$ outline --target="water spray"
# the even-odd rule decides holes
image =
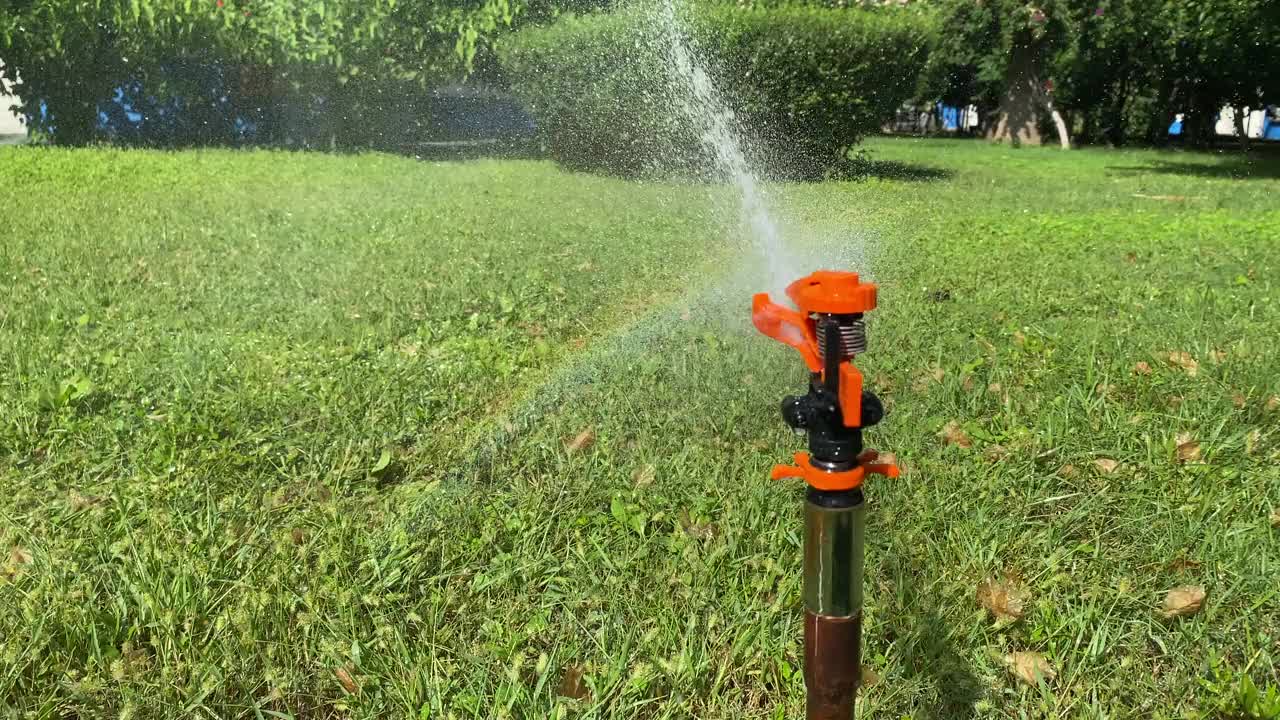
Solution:
[[[876,307],[877,286],[860,282],[856,272],[819,271],[789,284],[785,291],[799,310],[777,305],[766,292],[753,296],[752,321],[761,332],[800,351],[810,373],[807,395],[786,397],[782,404],[783,419],[791,429],[807,433],[809,451],[794,454],[795,465],[774,466],[772,479],[801,478],[808,484],[804,516],[805,676],[808,720],[848,720],[853,716],[855,697],[861,679],[860,652],[865,520],[864,480],[868,475],[899,476],[896,465],[878,461],[878,452],[863,448],[862,430],[879,422],[885,413],[880,399],[864,387],[863,377],[851,361],[866,349],[865,314]]]

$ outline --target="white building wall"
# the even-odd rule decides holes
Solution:
[[[26,134],[26,128],[23,120],[8,109],[19,102],[17,98],[11,95],[6,94],[0,89],[0,135],[19,134]],[[4,62],[0,62],[1,67]]]

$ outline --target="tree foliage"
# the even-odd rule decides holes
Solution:
[[[861,136],[876,129],[913,91],[930,44],[931,23],[917,13],[791,6],[759,10],[720,3],[692,7],[685,20],[692,42],[733,112],[739,129],[752,138],[763,165],[784,174],[801,175],[830,169]],[[555,157],[570,165],[633,174],[697,173],[710,165],[697,128],[680,109],[688,84],[673,72],[670,47],[659,23],[636,10],[566,17],[550,26],[527,29],[502,39],[498,54],[515,90],[530,106]]]
[[[212,116],[227,122],[227,113],[292,99],[296,107],[323,96],[330,115],[335,109],[354,112],[353,103],[379,94],[381,84],[424,84],[467,74],[496,30],[512,26],[521,12],[520,0],[0,0],[0,56],[4,61],[3,77],[27,101],[23,111],[34,121],[55,127],[58,142],[82,142],[92,138],[100,107],[118,89],[134,83],[144,88],[145,100],[159,108],[181,98],[184,115],[206,129]],[[342,90],[356,76],[361,76],[360,92]],[[48,112],[42,119],[41,102]]]
[[[974,103],[988,114],[999,108],[1019,45],[1030,47],[1035,69],[1058,106],[1087,141],[1161,140],[1175,112],[1188,113],[1190,133],[1202,138],[1209,134],[1216,112],[1225,105],[1257,107],[1280,96],[1280,72],[1274,58],[1280,31],[1280,4],[1270,0],[1031,0],[940,0],[936,4],[944,29],[922,84],[920,96],[960,104]]]

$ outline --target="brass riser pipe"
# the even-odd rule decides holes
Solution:
[[[811,489],[805,503],[804,578],[805,621],[804,638],[808,720],[850,720],[854,715],[855,699],[861,676],[860,655],[863,568],[865,525],[865,504],[861,490],[828,493]]]

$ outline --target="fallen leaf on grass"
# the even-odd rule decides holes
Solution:
[[[1181,351],[1172,351],[1165,354],[1164,356],[1170,364],[1177,366],[1190,376],[1196,376],[1198,372],[1198,363],[1189,353]]]
[[[860,671],[861,678],[860,681],[860,685],[865,688],[874,686],[880,683],[881,679],[879,675],[871,669],[866,666],[861,666]]]
[[[1266,411],[1273,412],[1280,409],[1280,396],[1272,395],[1267,401],[1264,407]]]
[[[974,376],[971,374],[967,374],[964,378],[961,384],[961,388],[966,392],[971,392],[974,387]]]
[[[291,530],[290,535],[291,542],[295,545],[300,546],[306,543],[306,534],[301,528],[295,528]]]
[[[582,451],[590,447],[595,442],[595,434],[592,428],[588,428],[583,430],[565,445],[566,451],[571,454]]]
[[[991,394],[1000,394],[1003,389],[1001,383],[990,383],[987,388],[987,392]]]
[[[940,366],[934,365],[931,368],[921,373],[913,382],[913,390],[918,393],[926,391],[931,384],[938,383],[942,383],[945,376],[945,372]]]
[[[937,435],[944,443],[949,445],[953,444],[964,448],[968,448],[972,446],[972,441],[956,421],[949,421]]]
[[[87,496],[73,489],[68,492],[68,505],[73,512],[78,512],[96,506],[101,502],[101,498],[94,496]]]
[[[1126,262],[1131,264],[1136,263],[1138,257],[1135,252],[1129,251],[1131,252],[1126,253],[1125,258]]]
[[[700,523],[693,520],[686,509],[681,509],[679,520],[682,529],[687,535],[695,539],[703,540],[707,539],[714,538],[717,533],[717,529],[715,525],[711,523]]]
[[[1197,613],[1202,607],[1206,594],[1203,586],[1193,585],[1184,585],[1170,590],[1166,595],[1161,612],[1162,616],[1166,619],[1191,615]]]
[[[1004,660],[1011,672],[1021,681],[1032,686],[1036,686],[1042,681],[1050,681],[1056,677],[1056,672],[1048,662],[1042,653],[1019,651],[1005,656]]]
[[[1075,465],[1067,464],[1058,469],[1058,476],[1065,478],[1070,478],[1075,476],[1079,473]]]
[[[1008,454],[1008,450],[1003,445],[995,444],[988,447],[984,452],[984,457],[991,462],[997,462],[1005,458]]]
[[[1256,450],[1261,437],[1261,433],[1259,429],[1255,428],[1246,434],[1245,439],[1245,450],[1247,455],[1252,455]]]
[[[1232,397],[1232,401],[1234,406],[1238,409],[1243,409],[1247,403],[1247,399],[1244,395],[1239,393],[1235,393]]]
[[[1113,459],[1107,458],[1099,458],[1094,461],[1094,465],[1104,474],[1113,474],[1119,467],[1119,462]]]
[[[589,696],[589,690],[582,678],[585,669],[580,665],[570,665],[565,671],[558,688],[557,692],[559,696],[582,700]]]
[[[9,559],[10,565],[19,566],[29,564],[32,562],[33,557],[30,551],[24,547],[15,545],[11,550]]]
[[[1201,453],[1200,443],[1193,440],[1190,433],[1183,432],[1177,434],[1175,441],[1176,445],[1175,452],[1175,461],[1180,464],[1191,463],[1198,463]]]
[[[1151,375],[1152,370],[1149,364],[1144,361],[1140,361],[1134,365],[1134,373],[1141,375]]]
[[[29,550],[21,546],[13,546],[10,552],[8,562],[0,567],[0,579],[6,579],[12,581],[20,575],[24,566],[32,562],[32,555]]]
[[[1009,580],[1002,581],[990,579],[979,584],[977,591],[977,601],[999,621],[1011,622],[1020,619],[1024,613],[1024,605],[1026,598],[1026,591]]]
[[[348,669],[343,666],[335,670],[335,674],[340,684],[347,693],[354,695],[360,693],[360,686]]]
[[[1280,529],[1280,507],[1272,509],[1269,517],[1269,521],[1272,528]]]
[[[648,464],[636,470],[633,474],[633,483],[639,487],[646,487],[652,484],[656,477],[656,468],[653,464]]]

